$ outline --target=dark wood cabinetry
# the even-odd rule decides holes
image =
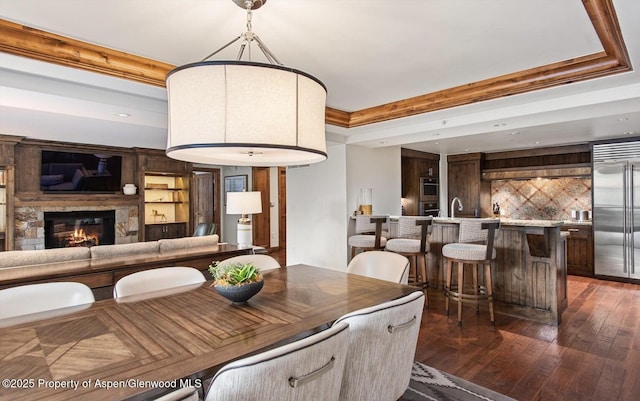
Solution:
[[[449,206],[454,197],[458,197],[464,208],[461,212],[456,211],[456,217],[484,217],[492,215],[490,187],[490,182],[481,180],[483,153],[470,153],[472,154],[454,155],[447,156],[448,168],[448,200],[447,204]],[[449,209],[449,216],[451,212]]]
[[[186,236],[186,223],[182,222],[182,223],[151,224],[145,225],[145,237],[146,241],[155,241],[161,239],[180,238]]]
[[[438,181],[439,177],[439,165],[440,155],[412,150],[402,148],[401,153],[402,192],[403,204],[403,210],[405,215],[421,215],[420,210],[425,208],[421,201],[421,178],[431,178]],[[438,201],[430,200],[430,208],[438,209]]]
[[[564,225],[561,231],[566,231],[570,234],[567,238],[567,270],[568,274],[592,277],[594,276],[594,251],[593,230],[591,225]]]

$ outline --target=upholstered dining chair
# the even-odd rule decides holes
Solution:
[[[349,323],[349,346],[340,395],[340,401],[367,400],[394,401],[400,398],[409,384],[425,299],[423,291],[416,291],[404,297],[350,313],[338,319],[334,324]]]
[[[410,264],[409,259],[402,255],[390,252],[380,251],[370,251],[357,254],[349,263],[347,267],[347,273],[356,274],[393,282],[404,284],[408,284],[409,268]]]
[[[0,290],[0,319],[3,319],[76,306],[90,304],[95,301],[94,296],[90,288],[84,284],[75,282],[54,282],[50,283],[31,284]]]
[[[355,256],[358,251],[381,250],[385,248],[387,240],[389,227],[389,216],[356,215],[355,220],[355,234],[348,238],[348,244],[351,249],[351,259]]]
[[[176,287],[202,283],[206,281],[204,275],[197,269],[190,267],[164,267],[136,272],[123,277],[117,281],[114,287],[114,298],[118,298],[135,295],[170,289]]]
[[[330,328],[313,335],[283,346],[227,364],[215,374],[206,393],[205,401],[258,401],[262,400],[297,401],[337,401],[339,398],[349,338],[349,325],[343,322],[335,324]]]
[[[388,240],[386,244],[385,250],[399,254],[408,257],[411,263],[410,276],[411,282],[420,286],[425,292],[427,308],[428,306],[428,290],[429,284],[427,264],[427,255],[430,249],[428,239],[429,226],[432,224],[432,216],[398,216],[397,233],[397,237]],[[438,277],[438,272],[436,271],[436,277]]]
[[[499,227],[500,219],[460,219],[458,242],[444,245],[442,249],[442,254],[446,261],[446,267],[444,291],[445,297],[445,311],[448,316],[450,301],[454,300],[458,302],[458,324],[462,326],[462,303],[468,303],[475,305],[478,314],[480,302],[488,302],[491,325],[495,324],[493,304],[491,265],[496,256],[494,245],[495,234]],[[471,270],[472,276],[472,285],[465,287],[465,270]],[[457,264],[457,283],[453,279],[453,263]],[[484,285],[479,284],[478,277],[484,270]]]
[[[246,255],[241,255],[225,259],[220,262],[220,265],[223,266],[234,263],[252,263],[259,271],[263,272],[280,268],[281,266],[278,261],[274,258],[268,255],[262,254],[250,254]]]

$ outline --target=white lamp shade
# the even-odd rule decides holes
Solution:
[[[169,108],[169,126],[167,146],[167,155],[172,158],[197,163],[243,166],[284,166],[316,163],[326,159],[325,122],[326,89],[322,83],[313,77],[300,71],[282,66],[251,62],[233,61],[210,61],[185,65],[175,69],[168,74],[166,82]]]
[[[251,192],[227,192],[227,208],[226,210],[227,214],[251,214],[262,213],[261,191],[253,191]]]

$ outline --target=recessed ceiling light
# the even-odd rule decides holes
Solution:
[[[510,135],[515,136],[515,135],[519,135],[521,133],[517,131],[513,131],[515,132],[511,132]]]
[[[131,115],[131,114],[123,112],[119,112],[119,113],[114,114],[119,117],[126,118],[130,117]]]
[[[628,121],[629,118],[627,117],[620,117],[622,118],[618,118],[617,121],[621,122],[624,121]]]
[[[632,135],[636,133],[635,131],[627,131],[623,133],[627,135]]]
[[[502,127],[508,125],[505,123],[498,123],[494,124],[494,127]]]
[[[389,142],[387,141],[380,141],[379,144],[386,144]]]
[[[541,142],[540,141],[536,141],[535,144],[540,144]]]

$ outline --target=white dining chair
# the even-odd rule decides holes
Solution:
[[[350,313],[338,319],[334,324],[349,323],[349,346],[340,396],[340,401],[367,400],[394,401],[400,398],[409,384],[425,299],[424,293],[419,290],[401,298]]]
[[[4,319],[74,306],[89,304],[93,303],[95,300],[93,293],[87,285],[76,282],[52,282],[26,285],[0,290],[0,319]]]
[[[249,254],[247,255],[241,255],[233,257],[220,261],[220,265],[223,266],[228,265],[234,263],[252,263],[260,272],[264,272],[280,268],[281,266],[278,261],[274,258],[268,255],[262,254]]]
[[[136,272],[123,277],[117,281],[114,287],[114,298],[118,298],[174,288],[191,284],[198,284],[206,281],[205,276],[197,269],[190,267],[164,267]]]
[[[350,262],[347,267],[347,273],[356,274],[393,282],[404,284],[408,284],[410,262],[408,258],[402,255],[396,253],[383,251],[368,251],[356,255]]]
[[[348,345],[349,327],[348,323],[339,323],[326,330],[286,345],[233,362],[223,367],[215,374],[207,391],[205,401],[275,401],[337,401],[339,397]]]

